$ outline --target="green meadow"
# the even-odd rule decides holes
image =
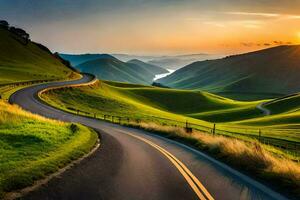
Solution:
[[[217,128],[217,133],[228,135],[248,140],[246,136],[253,135],[258,136],[260,130],[262,136],[282,140],[289,142],[300,142],[300,136],[299,127],[300,123],[299,116],[300,112],[283,112],[265,117],[262,112],[255,107],[260,103],[266,101],[237,101],[208,93],[190,90],[183,90],[159,88],[150,86],[104,81],[100,81],[97,86],[89,87],[73,88],[57,90],[52,90],[42,95],[43,99],[52,105],[71,112],[77,112],[76,109],[90,113],[91,116],[95,114],[102,119],[104,115],[113,115],[125,118],[136,119],[148,122],[156,122],[168,125],[180,125],[184,126],[187,120],[194,128],[210,132],[215,123]],[[287,98],[285,105],[289,105]]]
[[[0,156],[1,160],[0,165],[0,197],[5,193],[31,185],[36,180],[46,177],[46,175],[54,172],[73,160],[78,158],[88,152],[94,146],[97,139],[97,134],[93,131],[79,124],[72,124],[51,120],[26,112],[16,106],[10,105],[0,100]]]

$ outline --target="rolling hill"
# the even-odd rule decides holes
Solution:
[[[204,61],[192,63],[168,76],[157,81],[158,82],[166,86],[177,88],[202,90],[229,96],[236,98],[241,98],[241,96],[246,95],[250,99],[252,95],[255,98],[262,98],[278,96],[298,92],[300,89],[300,81],[299,77],[300,73],[300,46],[296,45],[292,46],[281,46],[253,52],[239,55],[229,56],[222,59]]]
[[[162,68],[152,65],[143,62],[138,60],[131,60],[127,62],[123,62],[111,56],[107,55],[97,59],[88,61],[76,66],[76,68],[83,72],[91,73],[96,75],[99,79],[115,81],[132,83],[145,84],[152,84],[154,76],[157,74],[167,73],[168,71]]]
[[[44,95],[45,100],[54,105],[65,105],[65,108],[77,108],[89,112],[110,115],[114,113],[120,116],[129,116],[132,118],[140,118],[151,119],[155,116],[177,120],[185,121],[187,119],[191,122],[197,123],[203,119],[210,122],[227,122],[247,119],[262,115],[260,111],[256,108],[257,102],[244,102],[236,101],[211,94],[206,92],[161,88],[150,86],[107,81],[101,81],[98,86],[92,88],[86,87],[75,89],[71,91],[54,90]]]
[[[300,94],[293,94],[281,98],[275,99],[265,103],[264,106],[266,108],[270,110],[271,111],[271,115],[282,113],[292,113],[300,111]]]
[[[156,87],[106,81],[100,81],[98,85],[93,87],[85,87],[67,90],[54,90],[46,94],[41,97],[50,104],[61,108],[70,112],[74,112],[78,109],[85,112],[94,113],[98,116],[109,115],[113,115],[132,119],[176,125],[185,124],[186,120],[199,128],[208,127],[212,127],[215,122],[220,129],[233,133],[258,135],[260,128],[264,135],[273,138],[281,138],[292,141],[300,141],[299,133],[300,119],[300,111],[292,112],[288,112],[289,108],[270,116],[264,116],[262,112],[255,107],[263,101],[244,102],[246,101],[237,101],[208,93],[190,90],[184,90],[161,88]],[[278,105],[273,105],[272,111],[283,107]],[[295,105],[293,110],[298,109]],[[287,105],[290,101],[286,99]]]
[[[35,43],[30,41],[24,43],[20,37],[11,31],[4,28],[0,27],[0,84],[6,84],[16,82],[28,81],[35,80],[40,80],[63,79],[67,77],[73,73],[72,69],[66,66],[45,47],[40,44]]]

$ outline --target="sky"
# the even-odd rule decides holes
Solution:
[[[0,0],[0,19],[5,19],[12,25],[23,28],[30,33],[32,39],[45,45],[53,51],[68,53],[124,53],[144,55],[169,55],[203,53],[220,54],[235,54],[285,44],[300,44],[300,0],[188,0],[83,0]]]

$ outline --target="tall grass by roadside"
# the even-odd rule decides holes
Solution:
[[[196,131],[192,133],[187,133],[184,128],[168,126],[164,126],[153,123],[135,123],[130,125],[136,127],[161,134],[171,139],[177,140],[185,143],[203,151],[235,168],[236,168],[261,180],[271,183],[273,187],[277,189],[289,191],[290,194],[300,198],[300,164],[282,157],[278,157],[265,149],[265,146],[257,142],[245,142],[236,139],[223,137],[224,136],[215,136]]]
[[[97,138],[97,134],[88,128],[78,124],[72,124],[48,119],[25,111],[14,105],[11,105],[0,100],[0,183],[0,199],[4,197],[6,193],[32,185],[36,180],[41,179],[63,167],[73,160],[79,158],[89,151],[95,145]]]

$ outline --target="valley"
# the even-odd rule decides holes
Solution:
[[[153,29],[147,37],[147,44],[152,53],[143,52],[140,32],[129,28],[137,24],[130,24],[128,31],[135,40],[131,45],[122,35],[110,43],[111,48],[104,48],[103,35],[114,32],[117,24],[113,23],[106,29],[95,31],[86,30],[86,39],[73,44],[69,52],[115,52],[110,54],[102,53],[67,53],[65,46],[80,29],[70,31],[66,39],[54,34],[45,42],[49,47],[32,40],[43,41],[38,35],[48,26],[41,26],[40,30],[31,34],[37,24],[25,24],[30,33],[4,20],[0,21],[0,199],[158,199],[229,199],[300,199],[300,185],[300,46],[290,42],[277,41],[261,43],[236,43],[240,47],[253,49],[248,51],[240,49],[239,53],[224,57],[227,44],[218,44],[220,52],[208,48],[208,52],[196,48],[200,43],[186,49],[177,42],[187,43],[187,38],[175,39],[171,36],[169,42],[163,45],[163,41],[151,34],[161,29]],[[292,16],[259,13],[233,13],[226,14],[258,17],[277,17],[288,18]],[[82,30],[86,29],[86,19],[81,21],[70,15],[73,21],[82,25]],[[91,46],[86,45],[95,33],[98,37]],[[186,26],[200,19],[184,19]],[[121,46],[130,45],[128,53],[123,53]],[[64,23],[60,35],[64,35],[68,26]],[[154,46],[162,44],[161,51],[156,52]],[[58,21],[56,32],[62,28]],[[104,23],[102,18],[94,26]],[[212,26],[225,27],[208,22]],[[169,52],[170,46],[175,50]],[[178,21],[171,25],[177,26]],[[183,35],[185,28],[179,35]],[[84,46],[85,51],[79,49]]]

